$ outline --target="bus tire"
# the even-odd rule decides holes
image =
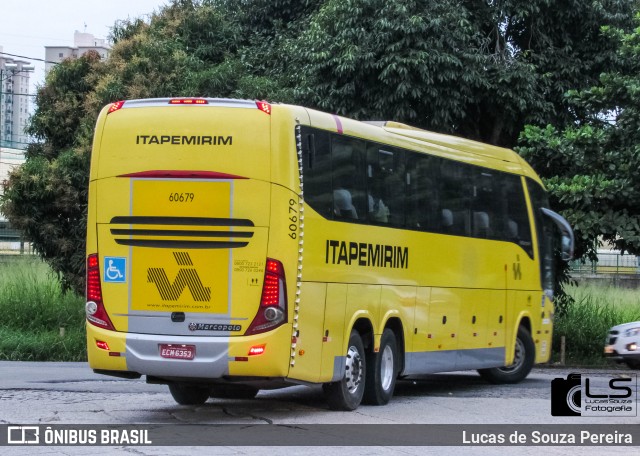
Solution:
[[[399,365],[397,343],[395,335],[391,329],[387,328],[383,332],[380,343],[380,348],[378,354],[372,351],[367,352],[366,365],[367,369],[366,374],[366,381],[363,402],[372,405],[384,405],[388,403],[392,396],[394,391]]]
[[[346,367],[344,377],[339,382],[326,383],[322,386],[330,409],[334,410],[351,411],[356,409],[360,404],[362,400],[365,388],[366,376],[366,357],[364,347],[361,336],[356,330],[352,330],[350,335],[346,357]]]
[[[236,385],[220,384],[214,386],[211,388],[210,397],[214,398],[229,399],[253,399],[259,391],[259,389],[252,386],[244,385]]]
[[[201,405],[205,403],[210,396],[211,390],[210,388],[186,383],[169,383],[169,391],[176,402],[181,405]]]
[[[529,374],[534,364],[535,358],[535,345],[530,333],[524,326],[520,326],[517,334],[514,358],[514,363],[510,365],[497,368],[479,369],[478,372],[484,379],[494,384],[511,384],[520,382]]]

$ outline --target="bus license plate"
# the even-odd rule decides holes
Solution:
[[[160,356],[164,358],[175,359],[182,359],[189,360],[194,359],[195,355],[195,345],[171,344],[159,344],[160,352]]]

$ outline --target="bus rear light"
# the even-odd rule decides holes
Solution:
[[[115,330],[115,329],[107,313],[103,303],[100,276],[99,259],[97,254],[92,254],[87,257],[86,280],[86,302],[85,311],[87,320],[92,324],[99,327],[110,330]]]
[[[261,355],[265,352],[265,348],[266,344],[261,344],[263,345],[252,346],[249,351],[248,354],[250,356],[254,356]]]
[[[257,108],[261,111],[269,115],[271,114],[271,111],[272,109],[270,104],[264,101],[256,101]]]
[[[264,312],[264,316],[266,320],[271,321],[275,321],[282,318],[283,316],[283,312],[280,308],[272,307],[267,307]]]
[[[173,99],[169,100],[169,104],[174,105],[204,105],[209,103],[206,99],[196,98],[181,98],[179,99]]]
[[[96,346],[100,349],[104,350],[109,351],[110,349],[107,342],[96,340]]]
[[[260,307],[267,307],[276,306],[281,307],[281,302],[284,298],[286,293],[285,288],[284,270],[281,262],[268,258],[266,263],[265,274],[263,285]]]
[[[87,304],[92,302],[96,305],[91,307],[93,310],[92,314],[97,313],[97,303],[102,301],[102,297],[100,277],[100,272],[97,253],[88,256],[87,263],[87,276],[86,281],[87,285],[86,292]]]
[[[269,330],[274,329],[287,321],[287,307],[286,284],[284,268],[281,262],[273,259],[267,258],[261,298],[257,314],[245,334],[247,335],[265,332]]]
[[[126,101],[118,101],[113,103],[112,103],[109,108],[107,114],[109,114],[119,110],[122,108],[125,102]]]

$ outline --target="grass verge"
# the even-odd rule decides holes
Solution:
[[[43,262],[31,257],[2,257],[0,264],[0,313],[3,317],[0,321],[0,360],[49,361],[86,361],[84,302],[83,298],[72,293],[63,293],[58,280]]]
[[[640,320],[640,290],[598,286],[584,285],[572,287],[567,291],[574,297],[575,302],[568,310],[567,314],[555,319],[553,342],[553,361],[557,362],[560,358],[561,337],[565,336],[566,346],[566,364],[573,365],[596,366],[603,366],[609,364],[602,354],[608,330],[613,326],[623,323]]]

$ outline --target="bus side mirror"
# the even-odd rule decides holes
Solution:
[[[572,259],[574,254],[575,242],[573,230],[565,218],[550,209],[544,208],[540,208],[541,212],[552,220],[560,230],[562,238],[561,239],[561,257],[563,261],[568,261]]]

